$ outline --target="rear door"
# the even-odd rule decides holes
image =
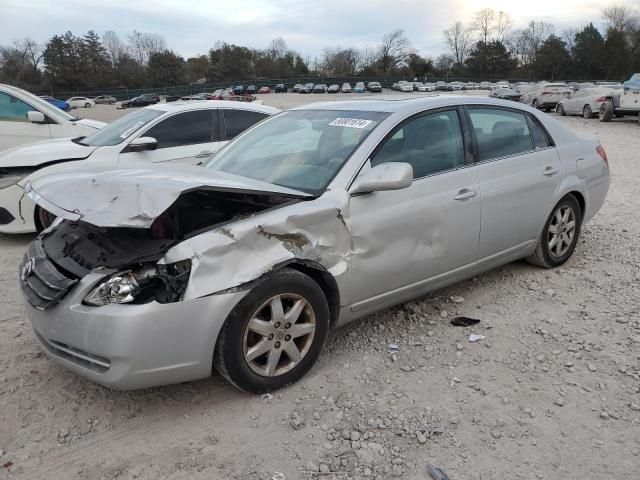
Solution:
[[[221,111],[221,116],[223,124],[222,133],[222,139],[221,146],[224,146],[228,141],[232,140],[236,136],[260,121],[268,117],[268,114],[249,110],[223,108]]]
[[[536,240],[544,224],[552,200],[560,182],[560,162],[552,140],[533,116],[520,110],[491,106],[468,106],[466,110],[476,138],[478,176],[482,208],[479,259],[497,255],[508,255],[523,248],[530,242]]]
[[[154,137],[158,143],[156,150],[138,152],[134,152],[125,147],[119,156],[119,162],[138,161],[146,161],[156,163],[171,162],[184,163],[196,165],[203,163],[213,156],[220,146],[218,109],[202,109],[182,112],[166,117],[146,130],[140,133],[135,137]]]
[[[12,147],[23,144],[41,140],[47,140],[51,138],[51,132],[49,123],[32,123],[28,120],[27,113],[30,111],[38,111],[37,109],[16,97],[3,91],[0,91],[0,151]],[[49,118],[45,113],[45,119]]]

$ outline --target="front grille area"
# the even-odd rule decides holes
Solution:
[[[100,374],[103,374],[108,371],[111,365],[111,361],[107,358],[99,356],[60,342],[46,339],[36,331],[35,334],[43,346],[52,354],[58,357],[65,359],[85,368]]]
[[[38,238],[31,242],[19,268],[19,277],[23,293],[30,304],[36,309],[44,310],[58,303],[78,281],[76,278],[71,278],[57,268],[54,263],[49,260],[43,249],[41,240]]]

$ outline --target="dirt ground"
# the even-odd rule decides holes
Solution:
[[[585,226],[575,255],[564,267],[549,272],[518,261],[419,300],[380,312],[335,333],[316,367],[297,384],[266,397],[243,394],[215,379],[132,392],[118,392],[93,384],[53,364],[38,348],[25,313],[16,279],[18,262],[32,236],[0,236],[0,410],[0,478],[41,479],[328,479],[427,479],[426,464],[439,465],[452,480],[543,479],[635,479],[640,473],[640,201],[638,197],[640,181],[640,126],[630,119],[609,123],[565,117],[560,120],[581,133],[599,137],[607,150],[612,172],[611,188],[605,206],[592,222]],[[267,103],[287,107],[298,101],[317,100],[317,96],[272,95]],[[476,327],[452,327],[450,318],[461,314],[482,320]],[[101,120],[121,113],[103,106],[81,113]],[[474,344],[467,340],[471,332],[487,337]],[[388,353],[390,342],[398,345],[398,353]]]

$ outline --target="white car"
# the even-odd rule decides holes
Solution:
[[[423,83],[418,86],[418,91],[421,92],[430,92],[435,91],[435,85],[432,83]]]
[[[87,135],[106,125],[106,123],[92,120],[84,119],[69,114],[38,97],[22,89],[8,85],[0,84],[0,151],[23,144],[52,138],[69,137]]]
[[[46,211],[37,207],[24,193],[23,187],[34,175],[39,177],[49,171],[54,171],[63,165],[48,165],[82,161],[100,162],[100,164],[120,165],[159,163],[172,163],[201,164],[207,161],[225,144],[240,133],[268,116],[278,113],[278,109],[252,103],[224,101],[192,101],[181,103],[158,104],[135,111],[120,118],[101,130],[85,137],[69,138],[40,142],[8,150],[0,154],[0,233],[25,233],[37,231],[47,227],[54,218]]]
[[[352,88],[350,84],[348,83],[343,83],[341,90],[342,93],[350,93],[352,92]]]
[[[70,105],[71,108],[90,108],[96,104],[94,100],[86,97],[72,97],[65,101]]]
[[[414,92],[413,83],[406,82],[404,83],[400,83],[399,86],[399,90],[402,92]]]
[[[558,115],[580,115],[587,119],[593,118],[600,110],[603,103],[606,102],[611,94],[621,90],[607,87],[596,87],[592,88],[581,88],[572,94],[567,98],[560,101],[555,108]]]

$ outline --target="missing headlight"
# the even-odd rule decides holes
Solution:
[[[85,298],[83,303],[94,306],[101,306],[111,304],[141,304],[153,301],[160,303],[172,303],[180,300],[188,282],[191,266],[190,259],[167,265],[146,265],[134,270],[123,271],[111,276],[97,285]]]

